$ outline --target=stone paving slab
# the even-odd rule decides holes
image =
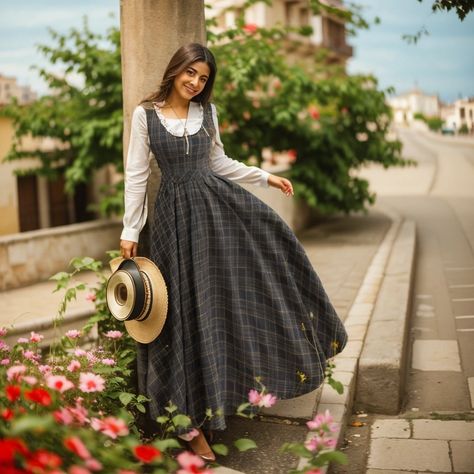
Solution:
[[[457,472],[474,472],[474,441],[451,441],[450,445],[452,454],[454,471]]]
[[[412,420],[413,428],[413,439],[427,439],[450,440],[474,440],[474,422],[455,420]],[[474,460],[474,451],[472,451],[473,455]]]
[[[368,463],[369,468],[383,469],[416,470],[439,472],[451,471],[451,463],[449,453],[449,446],[448,441],[436,440],[394,439],[390,438],[380,438],[372,440]]]
[[[456,340],[441,340],[443,339],[432,340],[416,339],[413,345],[412,368],[417,370],[426,371],[446,371],[461,372],[460,358],[459,354],[458,343]]]
[[[471,408],[473,408],[474,410],[474,377],[468,377],[468,384],[470,395],[471,404]]]
[[[410,425],[408,420],[396,419],[379,419],[372,424],[371,431],[371,438],[410,438],[411,430]]]

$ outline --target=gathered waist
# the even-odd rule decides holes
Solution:
[[[197,179],[202,179],[202,178],[213,174],[213,171],[209,168],[196,168],[194,169],[178,170],[174,171],[166,170],[162,170],[162,178],[164,182],[181,183],[186,182]]]

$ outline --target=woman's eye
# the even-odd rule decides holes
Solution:
[[[187,71],[188,75],[193,75],[194,73],[194,71],[190,70]]]

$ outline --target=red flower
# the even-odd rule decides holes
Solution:
[[[14,402],[20,397],[21,391],[20,387],[17,385],[8,385],[6,388],[6,395],[8,399],[10,402]]]
[[[6,408],[2,411],[1,416],[4,420],[9,421],[13,418],[14,414],[12,410],[10,408]]]
[[[161,457],[161,451],[156,448],[152,446],[148,445],[139,445],[134,448],[134,453],[137,458],[141,461],[145,463],[149,463],[153,461],[157,457]]]
[[[44,406],[48,406],[51,404],[52,400],[51,396],[48,391],[45,390],[41,388],[36,388],[29,391],[25,392],[25,398],[39,404]]]
[[[256,33],[258,29],[258,26],[255,24],[247,24],[243,26],[243,30],[247,33],[252,34]]]
[[[46,469],[49,470],[58,468],[62,463],[62,459],[56,454],[43,449],[40,449],[33,453],[29,458],[27,462],[27,470],[34,472],[42,472]]]
[[[310,114],[311,117],[315,120],[319,120],[320,117],[320,113],[318,109],[314,106],[310,106],[308,110]]]
[[[0,460],[1,472],[3,472],[3,465],[8,464],[12,464],[16,455],[25,456],[28,454],[28,450],[26,446],[22,440],[18,438],[8,438],[6,439],[0,439]]]
[[[296,160],[297,156],[297,151],[295,149],[291,149],[287,151],[287,154],[290,161],[293,162]]]

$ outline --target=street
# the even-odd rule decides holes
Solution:
[[[364,170],[361,174],[370,180],[371,186],[377,193],[379,203],[391,208],[404,217],[415,221],[417,230],[417,246],[412,308],[410,322],[409,358],[410,362],[404,404],[398,417],[359,414],[352,419],[365,422],[361,428],[350,427],[346,435],[349,466],[337,468],[337,472],[357,473],[450,472],[474,472],[474,441],[473,424],[464,422],[473,418],[474,389],[474,143],[458,142],[407,129],[399,129],[399,135],[404,145],[404,157],[414,159],[419,163],[417,167],[388,170],[373,168]],[[425,429],[422,436],[420,429],[421,423]]]

